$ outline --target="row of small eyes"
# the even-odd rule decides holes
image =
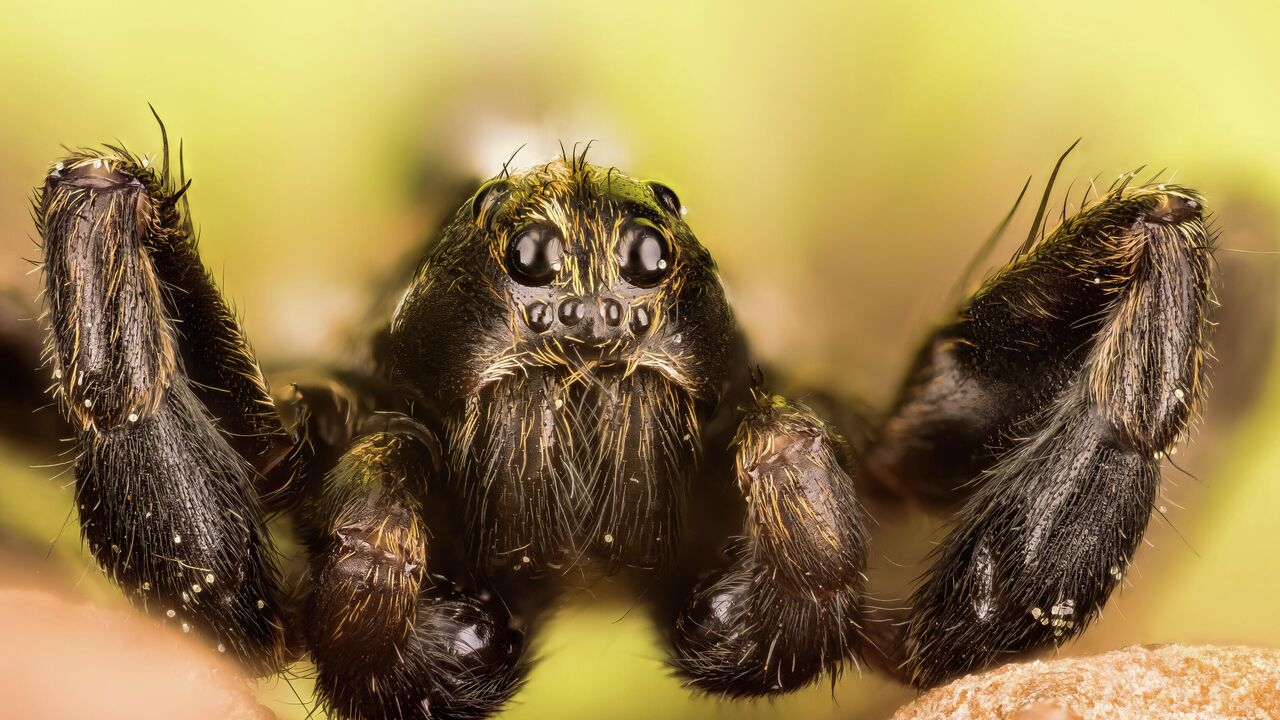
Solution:
[[[625,227],[615,250],[620,273],[625,281],[639,288],[652,288],[659,284],[671,269],[671,248],[666,239],[658,229],[644,220],[638,219],[632,221]],[[545,286],[553,280],[561,267],[563,260],[564,245],[557,228],[547,224],[535,224],[520,230],[512,239],[508,253],[508,270],[513,279],[526,286]]]

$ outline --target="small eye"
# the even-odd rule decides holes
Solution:
[[[508,260],[510,276],[525,286],[541,286],[549,284],[560,269],[562,260],[562,244],[557,231],[551,227],[543,225],[535,225],[526,228],[517,233],[510,245]]]
[[[647,288],[657,285],[668,272],[671,264],[671,249],[666,239],[656,227],[643,220],[636,220],[625,229],[617,247],[617,255],[622,277],[628,282],[638,287]]]
[[[479,221],[486,216],[491,219],[491,210],[501,202],[510,192],[510,181],[504,178],[496,178],[483,184],[471,199],[470,203],[473,219]]]
[[[650,181],[649,186],[655,197],[670,214],[677,218],[683,216],[683,207],[681,201],[672,189],[660,183]]]

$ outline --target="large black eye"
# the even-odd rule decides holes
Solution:
[[[534,225],[519,231],[512,240],[509,251],[509,270],[512,277],[523,285],[532,286],[542,286],[550,283],[561,267],[562,257],[562,243],[556,230],[552,227],[544,225]]]
[[[624,231],[617,248],[618,260],[622,277],[628,282],[638,287],[646,288],[656,286],[668,272],[671,264],[671,249],[666,239],[659,230],[647,221],[638,219],[632,222]]]

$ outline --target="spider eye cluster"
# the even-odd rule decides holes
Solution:
[[[508,253],[508,267],[510,275],[518,282],[524,285],[535,287],[549,284],[561,268],[563,255],[563,244],[558,232],[552,225],[536,224],[520,230],[512,239]]]
[[[638,219],[631,222],[624,231],[615,250],[622,278],[635,287],[650,288],[661,282],[671,269],[671,248],[666,238],[654,225],[643,219]]]

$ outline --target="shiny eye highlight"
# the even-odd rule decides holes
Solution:
[[[671,266],[671,248],[663,234],[648,221],[637,219],[624,230],[616,251],[621,274],[628,283],[643,288],[654,287],[666,276]]]
[[[563,251],[563,246],[557,230],[553,227],[545,225],[533,225],[518,232],[511,241],[508,253],[508,273],[518,282],[527,286],[544,286],[552,281],[561,267]]]

